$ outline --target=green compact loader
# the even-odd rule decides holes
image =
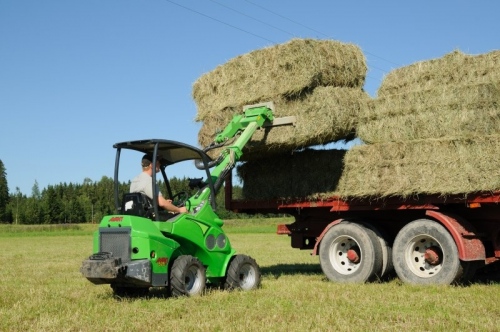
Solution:
[[[208,284],[230,289],[250,290],[259,287],[261,278],[259,266],[252,257],[236,253],[222,227],[224,223],[215,212],[216,195],[223,185],[225,179],[242,155],[242,150],[255,131],[262,127],[293,124],[294,117],[274,119],[272,102],[245,107],[242,114],[236,115],[223,131],[218,134],[212,144],[204,150],[172,140],[153,139],[124,142],[115,144],[116,153],[114,177],[114,192],[117,214],[103,217],[93,239],[93,254],[81,264],[81,274],[94,284],[109,284],[116,295],[146,295],[151,287],[165,287],[172,296],[193,296],[202,294]],[[121,156],[125,150],[153,155],[152,164],[160,163],[160,173],[167,189],[167,195],[178,206],[185,206],[188,212],[179,214],[168,213],[159,207],[156,190],[152,199],[141,193],[126,193],[120,196],[120,184],[118,174]],[[173,194],[166,168],[183,166],[185,161],[204,173],[202,178],[190,179],[190,187],[198,191],[190,197],[186,191]],[[206,152],[218,147],[222,151],[217,159],[211,159]],[[157,174],[153,171],[152,186],[157,182]],[[139,159],[135,153],[135,163]]]

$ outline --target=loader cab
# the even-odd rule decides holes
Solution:
[[[195,214],[196,208],[193,204],[202,191],[209,192],[207,201],[215,211],[216,206],[214,184],[209,172],[210,164],[214,162],[204,151],[193,146],[171,140],[151,139],[117,143],[113,146],[116,150],[114,177],[114,195],[115,207],[119,214],[124,214],[138,216],[150,219],[154,221],[164,221],[171,219],[174,215],[163,210],[158,204],[158,194],[155,190],[152,199],[141,193],[129,193],[129,187],[123,184],[127,183],[141,171],[140,166],[141,155],[148,154],[153,156],[152,164],[160,163],[159,172],[152,172],[152,188],[158,183],[162,184],[160,190],[166,199],[171,199],[174,205],[187,207],[189,213]],[[173,181],[168,177],[175,171],[175,177],[179,179],[179,169],[182,173],[186,172],[187,176],[182,179],[186,182],[185,187],[189,186],[189,189],[179,189],[179,181]]]

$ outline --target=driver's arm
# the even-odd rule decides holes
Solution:
[[[158,198],[158,203],[160,207],[171,212],[178,213],[186,213],[187,211],[186,207],[178,207],[173,204],[172,205],[172,201],[168,199],[165,199],[163,196],[159,195]]]

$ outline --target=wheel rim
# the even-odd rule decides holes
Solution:
[[[251,264],[246,264],[242,265],[239,271],[239,275],[240,287],[245,290],[251,289],[254,285],[256,281],[256,272],[254,268]]]
[[[339,273],[345,275],[349,275],[357,271],[359,267],[362,260],[362,256],[360,248],[358,244],[355,240],[350,237],[346,236],[340,236],[332,241],[329,251],[329,257],[332,267]]]
[[[200,290],[201,286],[200,270],[195,266],[191,266],[186,272],[185,279],[185,283],[187,292],[190,294],[196,293]]]
[[[421,235],[413,238],[407,245],[404,253],[405,261],[412,272],[416,275],[422,278],[430,278],[439,273],[442,268],[444,257],[441,244],[434,238],[428,235]]]

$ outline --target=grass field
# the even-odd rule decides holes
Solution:
[[[115,298],[108,285],[93,285],[80,275],[80,263],[91,254],[92,247],[92,233],[98,225],[48,226],[0,226],[0,331],[402,331],[500,331],[500,281],[478,281],[466,286],[414,286],[403,284],[397,279],[369,284],[338,284],[327,281],[321,271],[317,257],[310,256],[310,252],[291,249],[289,237],[275,235],[275,224],[290,220],[259,219],[228,221],[225,227],[233,246],[240,252],[254,257],[262,268],[262,288],[248,292],[230,292],[212,289],[203,296],[194,298],[168,298],[161,289],[152,289],[148,298]]]

